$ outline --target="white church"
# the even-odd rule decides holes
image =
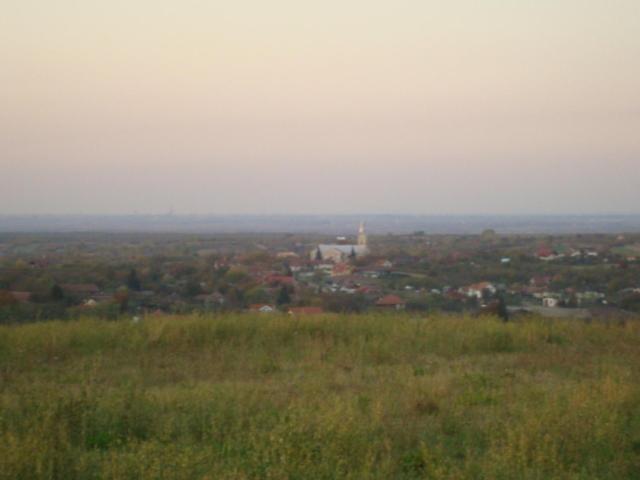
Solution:
[[[341,243],[331,244],[321,244],[311,251],[310,256],[311,260],[316,260],[331,261],[335,263],[342,262],[351,258],[360,258],[369,254],[369,249],[367,243],[367,236],[365,232],[365,224],[361,221],[358,233],[357,244],[345,244]],[[339,237],[338,240],[343,239]]]

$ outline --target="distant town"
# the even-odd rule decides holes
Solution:
[[[326,312],[355,313],[368,311],[463,312],[474,315],[493,313],[506,319],[532,312],[548,317],[621,318],[640,313],[640,234],[524,235],[503,235],[489,229],[478,235],[433,235],[423,231],[400,235],[369,235],[363,222],[340,236],[308,234],[191,234],[117,233],[1,234],[0,239],[0,321],[21,322],[54,318],[141,316],[177,313],[247,311],[308,315]]]

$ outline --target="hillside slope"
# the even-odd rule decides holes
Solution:
[[[138,323],[89,321],[55,322],[0,328],[0,479],[115,479],[366,478],[607,479],[640,478],[640,323],[611,324],[532,320],[504,324],[493,319],[377,315],[311,317],[296,320],[281,316],[237,316],[148,318]]]

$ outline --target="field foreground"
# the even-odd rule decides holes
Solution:
[[[505,324],[493,319],[372,315],[311,317],[297,320],[278,316],[229,315],[225,316],[149,318],[138,323],[93,321],[55,322],[0,328],[0,478],[119,479],[365,478],[608,479],[640,478],[640,323],[608,324],[593,322],[529,320]]]

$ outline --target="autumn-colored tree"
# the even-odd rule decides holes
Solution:
[[[129,291],[125,288],[119,288],[114,294],[114,301],[119,305],[119,309],[122,314],[127,311],[129,300]]]
[[[18,302],[17,300],[9,291],[5,290],[0,290],[0,307],[13,306],[17,304]]]

